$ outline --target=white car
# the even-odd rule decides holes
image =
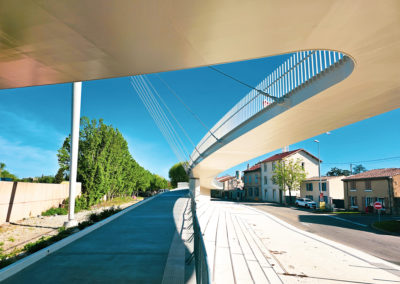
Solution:
[[[296,198],[295,204],[296,206],[300,206],[308,208],[314,208],[315,210],[316,206],[316,202],[315,202],[308,198],[298,198],[297,200]]]

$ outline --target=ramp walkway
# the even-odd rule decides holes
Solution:
[[[181,283],[194,281],[194,265],[185,265],[185,257],[190,254],[182,240],[183,226],[184,220],[183,215],[189,201],[188,190],[177,190],[162,194],[147,202],[129,211],[112,221],[31,265],[10,277],[2,283],[129,283]]]
[[[298,229],[267,213],[235,202],[210,200],[208,197],[197,197],[198,201],[197,213],[208,257],[212,283],[321,283],[325,284],[332,283],[400,283],[400,267],[358,250]]]

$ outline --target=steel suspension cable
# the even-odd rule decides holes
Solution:
[[[170,114],[180,128],[192,145],[199,155],[201,155],[196,146],[184,128],[179,121],[175,116],[171,110],[165,102],[163,98],[160,96],[158,92],[154,87],[149,79],[150,78],[145,77],[145,78],[148,82],[150,86],[154,91],[158,97]]]
[[[144,85],[148,92],[149,96],[153,102],[156,107],[159,111],[161,118],[165,120],[165,123],[172,134],[172,136],[177,142],[178,145],[185,155],[185,156],[189,156],[187,149],[177,132],[164,112],[158,102],[155,98],[149,87],[145,81],[145,79],[144,81],[145,76],[140,76],[141,81],[142,79],[142,84]]]
[[[219,140],[205,124],[187,105],[185,103],[171,87],[157,74],[156,75],[159,79],[168,89],[181,103],[192,115],[192,116],[196,118],[201,125],[205,128],[207,132],[209,132],[211,136],[215,138],[216,142],[217,141]]]
[[[145,96],[144,91],[142,86],[140,86],[138,81],[132,77],[131,79],[131,83],[134,88],[151,116],[167,141],[175,155],[178,159],[180,161],[184,161],[176,146],[171,139],[170,134],[167,133],[166,128],[161,122],[155,111],[154,107],[153,107]]]

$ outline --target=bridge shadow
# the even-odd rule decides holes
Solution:
[[[167,265],[172,267],[173,275],[182,279],[185,283],[195,272],[194,260],[187,266],[186,259],[191,255],[190,246],[181,239],[176,242],[176,235],[181,236],[180,228],[175,225],[178,216],[174,215],[174,208],[181,198],[187,198],[187,190],[181,190],[162,194],[134,208],[124,208],[125,213],[82,237],[53,252],[3,281],[2,283],[122,283],[162,283],[166,277]],[[177,244],[181,252],[177,258],[174,250],[177,246]],[[90,230],[90,226],[84,230]],[[175,247],[173,246],[175,236]]]

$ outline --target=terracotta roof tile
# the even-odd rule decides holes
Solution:
[[[248,172],[253,171],[260,169],[261,165],[262,164],[258,163],[257,164],[253,166],[248,169],[244,170],[244,172]]]
[[[400,168],[386,168],[382,169],[377,169],[368,171],[361,173],[355,175],[349,176],[341,180],[346,180],[365,179],[373,178],[386,177],[391,177],[396,175],[400,175]]]
[[[269,162],[280,160],[282,160],[282,159],[297,153],[301,151],[303,151],[304,152],[318,161],[318,158],[313,155],[307,151],[303,149],[297,149],[295,150],[294,150],[286,152],[276,154],[260,162],[260,163]]]

